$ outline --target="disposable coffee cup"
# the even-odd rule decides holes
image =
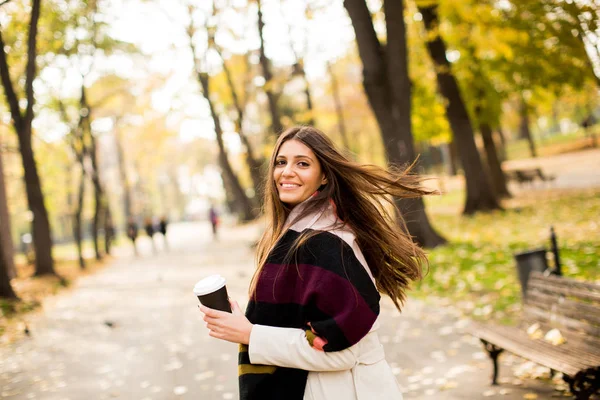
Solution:
[[[212,309],[229,312],[232,312],[226,287],[226,280],[220,275],[216,274],[207,277],[197,282],[193,289],[194,293],[198,298],[201,304]]]

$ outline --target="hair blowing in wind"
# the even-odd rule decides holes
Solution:
[[[297,140],[311,149],[316,156],[327,179],[327,183],[319,188],[317,194],[309,198],[297,220],[307,214],[325,207],[330,200],[334,203],[339,219],[354,231],[358,244],[376,281],[377,289],[390,297],[399,311],[405,299],[405,293],[411,282],[422,278],[422,265],[427,262],[426,253],[410,238],[403,219],[397,211],[393,198],[413,198],[435,193],[421,186],[422,178],[410,173],[410,166],[403,168],[392,166],[386,169],[375,165],[357,163],[344,156],[324,133],[313,127],[300,126],[290,128],[281,134],[275,146],[270,162],[264,193],[264,210],[267,222],[267,226],[257,246],[257,269],[253,277],[249,293],[254,293],[257,278],[271,251],[285,232],[285,223],[291,209],[280,201],[273,175],[276,157],[283,143],[290,140]],[[317,231],[300,238],[290,252],[291,253]]]

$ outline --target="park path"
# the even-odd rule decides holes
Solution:
[[[541,157],[506,161],[502,164],[504,170],[526,169],[533,168],[541,168],[544,174],[555,177],[551,182],[543,182],[538,179],[531,183],[521,184],[514,182],[509,182],[509,190],[514,194],[542,190],[584,189],[600,187],[600,148],[593,148],[580,151]],[[431,187],[447,192],[464,189],[465,182],[463,175],[445,176],[435,176],[430,182]]]
[[[115,262],[95,274],[83,277],[69,290],[46,301],[42,311],[28,317],[31,336],[0,348],[0,399],[86,400],[115,399],[140,400],[195,399],[208,400],[237,399],[237,346],[210,338],[200,316],[191,287],[200,277],[218,272],[227,278],[230,295],[245,306],[246,291],[253,267],[252,242],[258,237],[260,226],[224,227],[218,240],[213,242],[207,222],[174,224],[169,231],[171,250],[167,253],[160,245],[158,254],[153,254],[147,238],[140,239],[141,255],[133,258],[129,248],[121,248]],[[382,305],[383,322],[381,334],[388,360],[404,391],[404,399],[472,399],[489,398],[522,399],[527,393],[536,392],[539,400],[553,396],[552,384],[528,379],[516,381],[511,370],[522,362],[509,355],[503,358],[502,386],[495,388],[489,386],[490,363],[477,340],[464,333],[465,322],[450,305],[438,301],[435,306],[411,299],[400,315],[387,300]]]

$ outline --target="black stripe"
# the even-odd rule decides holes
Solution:
[[[240,352],[238,355],[238,365],[249,364],[251,364],[249,357],[249,353],[247,352]]]

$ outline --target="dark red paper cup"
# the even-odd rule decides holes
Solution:
[[[195,294],[203,305],[210,308],[231,313],[232,312],[227,291],[225,278],[217,274],[207,277],[197,282],[193,290]]]

